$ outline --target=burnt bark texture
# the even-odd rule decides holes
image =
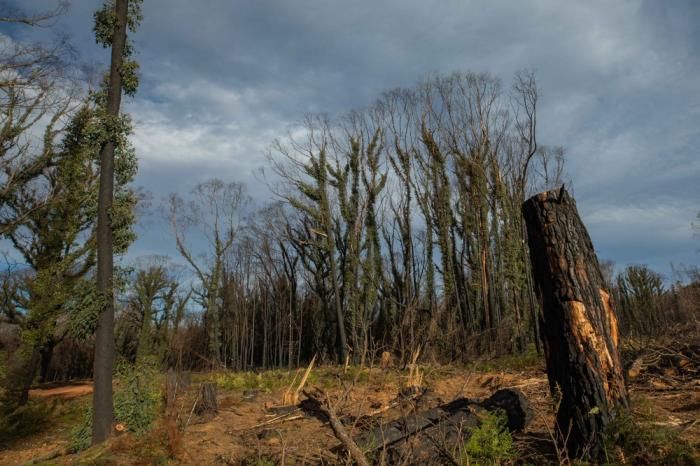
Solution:
[[[114,321],[113,266],[113,241],[111,215],[114,193],[114,168],[115,140],[112,136],[103,146],[100,153],[100,173],[97,220],[97,289],[106,300],[98,318],[95,339],[93,408],[92,423],[92,445],[98,444],[106,440],[112,433],[112,424],[114,416],[112,379],[115,356]],[[115,119],[119,114],[121,99],[122,81],[120,71],[123,62],[128,14],[128,0],[116,0],[115,5],[116,22],[112,41],[109,86],[107,90],[107,115]]]
[[[445,464],[456,463],[449,453],[454,451],[470,437],[472,429],[480,425],[479,412],[487,411],[494,412],[501,412],[505,415],[507,429],[512,432],[517,432],[526,428],[532,420],[532,412],[528,401],[518,389],[501,389],[482,402],[466,398],[458,398],[446,404],[421,412],[405,413],[401,418],[382,424],[359,435],[355,440],[356,444],[364,446],[372,452],[384,451],[386,464],[422,465],[427,464]]]
[[[541,330],[544,343],[548,378],[553,392],[560,391],[561,397],[557,418],[557,426],[569,454],[575,457],[601,458],[603,439],[606,427],[619,410],[628,408],[629,402],[618,346],[619,341],[617,321],[591,240],[578,214],[575,202],[562,185],[562,189],[539,193],[523,203],[523,213],[527,228],[528,242],[535,281],[542,303]]]

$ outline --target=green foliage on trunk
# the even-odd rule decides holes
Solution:
[[[97,312],[103,303],[92,282],[86,279],[93,269],[96,257],[95,242],[99,151],[106,135],[101,122],[101,108],[96,104],[100,99],[95,96],[78,109],[63,133],[61,141],[48,140],[44,141],[44,150],[50,154],[51,166],[33,183],[22,186],[7,200],[6,207],[25,220],[16,224],[3,235],[9,239],[29,267],[22,275],[2,311],[22,327],[24,344],[22,351],[25,361],[22,365],[25,374],[14,379],[18,384],[14,389],[26,392],[36,373],[38,360],[33,355],[47,345],[53,345],[70,333],[88,335],[94,327]],[[136,195],[128,186],[135,176],[136,162],[134,152],[126,139],[130,129],[128,119],[122,119],[116,153],[116,197],[112,216],[113,220],[116,253],[124,253],[136,237],[133,230]]]
[[[136,435],[142,435],[148,432],[159,413],[159,406],[162,397],[157,382],[157,371],[155,367],[145,362],[134,364],[123,362],[117,366],[115,378],[116,391],[114,397],[114,413],[115,423],[123,425],[126,431]],[[81,451],[89,447],[91,443],[92,421],[92,413],[90,409],[85,415],[84,421],[72,433],[72,441],[70,447],[73,452]]]

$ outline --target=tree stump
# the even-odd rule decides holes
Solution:
[[[561,391],[561,401],[557,415],[557,425],[563,439],[567,439],[566,448],[572,457],[587,456],[598,459],[602,452],[602,437],[607,426],[618,410],[629,407],[628,395],[623,376],[623,368],[618,350],[619,335],[617,321],[591,240],[578,214],[574,199],[563,188],[538,194],[523,203],[523,213],[527,227],[528,241],[535,282],[542,301],[541,332],[544,343],[548,378],[552,391]]]
[[[216,390],[216,384],[214,383],[207,382],[202,384],[200,390],[199,398],[197,402],[195,411],[199,415],[213,415],[217,413],[218,409]]]

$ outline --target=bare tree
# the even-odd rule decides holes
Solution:
[[[51,163],[51,155],[67,121],[75,109],[81,104],[78,98],[80,87],[68,69],[73,56],[72,49],[66,38],[60,38],[49,46],[38,43],[23,43],[15,41],[8,36],[0,36],[0,234],[25,220],[7,211],[6,203],[19,188],[33,182]],[[32,16],[23,16],[21,12],[10,11],[0,22],[16,22],[26,25],[47,25],[46,21],[56,17],[64,10],[60,8],[53,12]]]
[[[0,9],[3,13],[0,16],[0,23],[17,23],[32,26],[47,27],[52,25],[55,20],[66,12],[69,7],[69,1],[62,0],[57,2],[56,7],[52,10],[42,12],[30,13],[18,8],[12,6],[5,1],[0,2]]]
[[[178,267],[170,262],[168,256],[149,256],[138,259],[136,269],[130,277],[129,291],[126,298],[126,307],[122,318],[130,330],[125,332],[124,338],[133,341],[122,343],[133,348],[134,361],[138,362],[152,357],[159,364],[167,360],[167,352],[171,345],[171,340],[177,332],[192,291],[185,292],[182,274]]]
[[[220,294],[224,269],[224,261],[234,244],[242,220],[243,210],[249,201],[243,184],[235,182],[226,183],[218,179],[211,179],[196,186],[191,192],[190,199],[186,201],[176,194],[172,194],[169,199],[169,218],[175,237],[178,252],[193,269],[200,284],[197,294],[200,302],[204,309],[207,322],[209,355],[216,365],[221,363],[221,330],[220,321],[221,315]],[[192,246],[187,244],[187,236],[192,233],[191,240],[198,241],[204,249],[199,257]]]

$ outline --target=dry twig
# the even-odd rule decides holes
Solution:
[[[333,407],[327,395],[319,389],[315,389],[315,394],[307,391],[302,392],[317,406],[314,406],[327,416],[331,427],[337,439],[341,441],[352,458],[361,466],[370,466],[364,454],[349,435],[337,416]]]

